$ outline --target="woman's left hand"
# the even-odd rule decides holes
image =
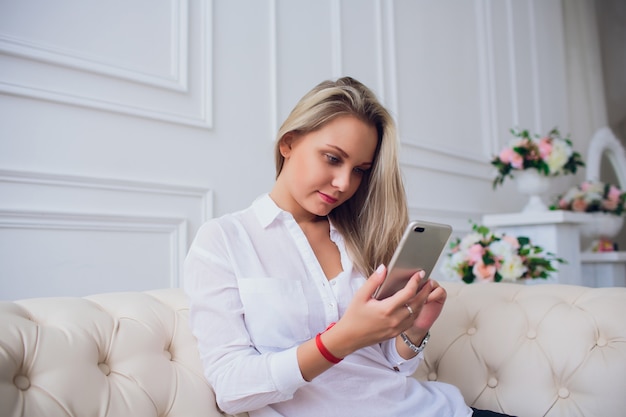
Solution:
[[[416,332],[425,333],[430,329],[439,316],[442,310],[446,300],[447,294],[444,288],[440,286],[438,282],[434,280],[429,280],[421,291],[429,291],[429,294],[426,300],[414,321],[412,327]],[[407,332],[412,331],[409,328]]]
[[[413,299],[407,304],[414,311],[419,311],[416,316],[411,326],[404,331],[404,334],[415,344],[419,345],[441,313],[442,309],[447,297],[445,289],[440,286],[439,283],[430,279],[418,293],[423,295],[422,292],[428,292],[426,299],[419,308],[419,300]],[[403,358],[409,359],[415,356],[415,352],[409,350],[401,338],[397,336],[396,343],[398,351]]]

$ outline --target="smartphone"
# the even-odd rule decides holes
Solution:
[[[372,296],[377,299],[384,299],[394,294],[405,286],[411,276],[420,270],[425,270],[425,276],[420,282],[418,291],[426,284],[433,269],[441,255],[452,232],[451,225],[422,221],[411,221],[407,227],[395,252],[387,268],[387,274],[385,279]]]

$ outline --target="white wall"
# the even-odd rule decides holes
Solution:
[[[273,179],[272,141],[278,126],[299,97],[321,80],[350,74],[371,86],[397,118],[402,142],[402,158],[412,217],[449,222],[460,235],[485,213],[516,211],[524,204],[511,183],[494,193],[489,160],[509,138],[508,128],[517,125],[544,132],[555,126],[571,133],[577,148],[584,153],[593,130],[603,124],[602,108],[589,118],[591,102],[569,105],[582,92],[594,91],[599,76],[595,70],[593,15],[587,15],[588,0],[525,0],[441,0],[433,3],[404,0],[159,0],[95,2],[23,0],[0,2],[0,300],[43,295],[81,295],[95,292],[179,285],[181,260],[198,226],[208,218],[247,206],[255,196],[270,189]],[[581,59],[592,63],[583,73],[572,70]]]

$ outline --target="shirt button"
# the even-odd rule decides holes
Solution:
[[[331,307],[334,307],[334,303],[329,303],[330,308]]]

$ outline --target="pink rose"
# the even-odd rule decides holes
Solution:
[[[520,155],[511,148],[504,148],[500,153],[499,158],[503,163],[512,165],[513,168],[517,169],[521,169],[523,166],[523,159],[521,155]]]
[[[562,198],[559,201],[559,208],[563,210],[567,210],[568,208],[568,201],[566,199]]]
[[[473,265],[479,262],[482,262],[482,257],[484,253],[484,248],[479,244],[473,244],[468,250],[468,255],[469,265]]]
[[[618,205],[618,201],[610,200],[602,200],[602,206],[605,210],[610,211],[614,211],[616,210]]]
[[[585,212],[588,206],[587,202],[583,199],[576,199],[572,201],[572,210],[574,211],[581,212]]]
[[[472,270],[473,274],[476,278],[477,282],[482,283],[489,282],[493,282],[495,277],[496,269],[495,265],[485,265],[481,260],[475,264]]]
[[[618,188],[612,185],[611,185],[609,190],[608,197],[611,201],[613,201],[617,202],[619,199],[621,195],[621,190]]]
[[[579,188],[584,192],[586,192],[591,188],[592,184],[590,182],[586,181],[582,183],[581,184]]]
[[[514,249],[518,249],[520,247],[519,242],[517,238],[512,236],[504,235],[501,239],[509,243]]]
[[[523,169],[524,160],[522,156],[516,153],[514,153],[514,154],[510,163],[511,163],[511,166],[516,169]]]
[[[548,137],[543,137],[539,142],[538,146],[540,154],[542,159],[546,160],[548,158],[552,151],[552,146],[551,139]]]
[[[513,155],[516,154],[511,148],[504,148],[500,153],[499,158],[502,162],[507,164],[511,162],[513,158]]]

